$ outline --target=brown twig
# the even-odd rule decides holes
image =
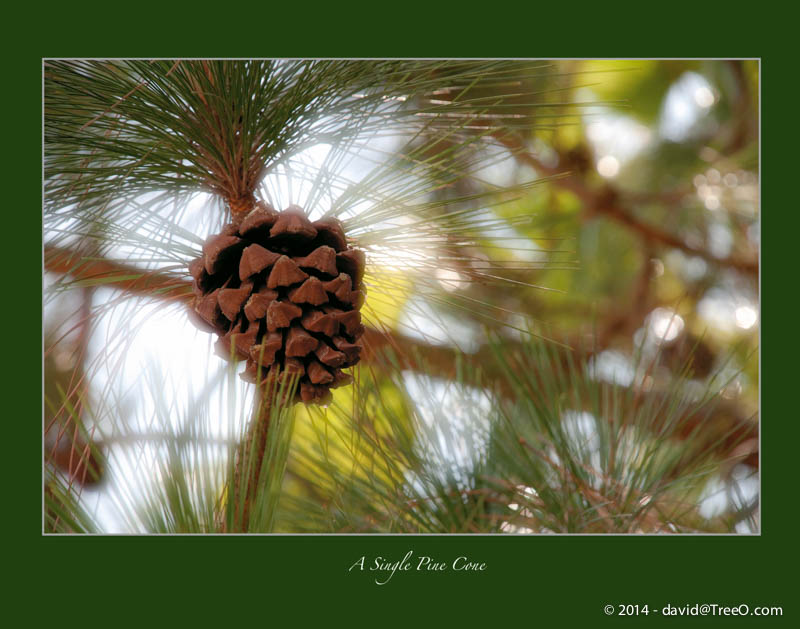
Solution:
[[[46,246],[44,254],[45,270],[64,275],[70,275],[83,282],[114,287],[130,293],[168,301],[182,301],[187,303],[192,299],[191,282],[178,276],[160,271],[148,271],[122,263],[98,257],[84,257],[82,253],[58,247]]]
[[[750,275],[758,275],[758,260],[748,259],[731,256],[724,258],[715,257],[707,250],[689,245],[678,237],[638,218],[628,209],[623,206],[621,195],[615,190],[609,187],[598,190],[591,189],[581,178],[561,172],[558,168],[547,166],[529,152],[521,138],[516,133],[496,133],[492,136],[509,150],[519,162],[531,167],[543,176],[552,177],[553,185],[570,191],[580,199],[589,215],[603,215],[626,226],[648,242],[680,250],[689,255],[699,257],[712,264],[723,267],[731,268]]]
[[[102,470],[95,444],[87,441],[81,433],[83,415],[88,384],[83,367],[87,352],[90,335],[93,288],[84,287],[81,292],[81,304],[77,325],[77,338],[72,352],[75,366],[69,377],[64,402],[44,427],[46,440],[56,423],[60,424],[53,440],[52,446],[45,454],[45,459],[52,462],[68,474],[70,489],[74,480],[81,485],[94,484],[101,480]],[[96,426],[92,426],[88,439],[93,439]],[[72,407],[70,411],[66,410],[68,404]]]
[[[259,388],[255,397],[253,415],[247,431],[247,435],[239,447],[235,464],[234,479],[235,486],[231,498],[234,502],[234,532],[248,532],[250,519],[251,507],[254,501],[261,479],[261,473],[266,452],[267,440],[273,401],[275,392],[274,388],[267,385]],[[239,519],[239,509],[241,505],[241,519]]]
[[[620,206],[618,202],[611,197],[607,200],[601,197],[601,202],[597,203],[590,208],[594,212],[606,216],[628,227],[647,241],[680,250],[689,255],[699,257],[708,262],[715,265],[734,269],[746,274],[753,275],[758,275],[758,261],[754,259],[747,259],[731,256],[724,258],[715,257],[707,250],[691,246],[679,238],[654,226],[642,221]]]

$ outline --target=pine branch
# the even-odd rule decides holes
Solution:
[[[504,341],[496,338],[494,362],[516,393],[507,398],[496,395],[495,381],[468,372],[487,368],[464,364],[457,378],[446,383],[429,378],[424,367],[420,376],[387,377],[381,370],[361,370],[358,395],[351,406],[346,399],[326,412],[310,408],[312,432],[295,438],[296,452],[290,474],[301,477],[301,491],[282,504],[285,530],[385,533],[551,532],[638,533],[708,531],[702,515],[696,511],[702,492],[717,471],[732,469],[742,458],[721,459],[712,436],[704,432],[711,419],[709,402],[693,400],[680,390],[681,382],[674,379],[660,396],[638,395],[637,390],[597,382],[577,364],[560,365],[551,347],[529,343],[509,354]],[[676,437],[690,429],[689,418],[705,415],[692,436],[681,441]]]
[[[45,247],[45,269],[52,272],[72,275],[76,280],[111,286],[138,295],[174,302],[189,302],[192,298],[190,282],[177,276],[161,272],[145,272],[132,266],[101,258],[83,259],[80,254],[63,248]],[[472,353],[464,353],[447,346],[432,345],[394,331],[367,327],[365,334],[365,353],[362,359],[369,363],[397,364],[402,368],[417,371],[445,379],[455,379],[459,374],[459,364],[466,362],[476,366],[487,366],[492,364],[492,348],[485,344]],[[756,467],[758,463],[758,425],[741,415],[736,405],[721,402],[713,415],[714,419],[699,415],[689,416],[684,420],[684,438],[693,438],[704,424],[716,426],[714,432],[729,433],[715,448],[721,457],[731,456],[743,443],[750,442],[749,450],[744,453],[746,463]],[[584,364],[602,348],[595,347],[589,350],[574,349],[569,360]],[[489,377],[503,395],[513,395],[513,387],[502,377],[492,378],[490,373],[483,375]],[[663,402],[658,393],[644,394],[645,403],[657,406]],[[519,351],[519,343],[509,341],[508,352]],[[619,325],[618,317],[612,319],[612,325]],[[577,349],[581,344],[575,343]]]
[[[44,270],[63,275],[70,275],[83,286],[107,286],[117,288],[133,294],[170,301],[187,302],[192,298],[191,282],[175,275],[159,271],[145,271],[136,267],[100,257],[85,257],[82,253],[60,247],[46,246],[44,254]]]
[[[689,255],[699,257],[712,264],[720,267],[731,268],[751,276],[758,276],[758,260],[731,256],[724,258],[718,258],[705,249],[692,246],[676,236],[641,220],[623,205],[621,196],[614,188],[607,186],[599,190],[595,190],[586,185],[584,180],[571,174],[564,174],[559,168],[547,166],[528,151],[521,137],[514,133],[503,132],[492,135],[509,150],[518,161],[534,169],[543,176],[552,177],[552,184],[575,194],[583,203],[587,216],[602,215],[620,223],[631,229],[647,242],[680,250]]]
[[[45,156],[46,206],[56,210],[74,203],[87,207],[154,189],[178,194],[204,189],[224,199],[235,216],[252,207],[254,192],[263,176],[306,148],[321,143],[342,147],[378,132],[417,134],[423,132],[444,137],[459,133],[487,103],[470,91],[475,82],[507,93],[520,75],[541,75],[542,65],[493,61],[336,60],[170,61],[86,61],[50,60],[45,65]],[[493,122],[492,129],[510,122],[533,124],[535,118],[506,115]],[[443,89],[459,97],[445,103],[435,97]]]

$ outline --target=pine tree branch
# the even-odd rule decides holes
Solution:
[[[132,266],[100,258],[85,259],[79,253],[56,247],[45,247],[45,269],[52,272],[71,275],[80,280],[100,283],[136,294],[153,298],[188,303],[192,297],[190,281],[168,273],[143,271]],[[494,357],[491,347],[485,345],[472,353],[463,353],[446,346],[431,345],[400,333],[368,327],[364,335],[365,347],[363,361],[374,363],[399,361],[403,368],[420,371],[433,376],[448,379],[466,375],[467,370],[459,370],[459,360],[485,369],[493,363]],[[748,465],[758,466],[758,424],[742,416],[735,404],[726,403],[721,400],[711,417],[698,413],[685,418],[679,438],[695,438],[711,425],[718,426],[725,435],[714,447],[719,456],[741,455]],[[501,394],[507,396],[513,395],[511,388],[503,379],[492,379],[489,373],[489,378]],[[591,351],[574,351],[572,362],[584,363],[596,352],[597,348]],[[640,397],[659,394],[639,392]],[[659,402],[653,402],[652,407],[659,407]],[[747,443],[748,450],[741,451]]]
[[[55,431],[51,447],[45,451],[45,460],[51,462],[67,474],[69,487],[75,481],[82,486],[101,482],[103,471],[97,443],[94,439],[95,425],[87,435],[82,420],[85,409],[85,398],[89,384],[82,365],[86,359],[91,329],[92,288],[84,287],[81,291],[81,305],[78,312],[77,335],[73,352],[76,367],[70,373],[64,401],[44,427],[45,440],[48,441],[48,433]]]
[[[492,136],[509,150],[518,161],[534,169],[543,176],[553,177],[552,184],[575,194],[583,203],[588,215],[603,215],[624,225],[636,233],[647,242],[678,249],[689,255],[699,257],[712,264],[723,267],[732,268],[748,275],[758,275],[758,260],[731,256],[724,258],[715,257],[707,250],[691,246],[676,236],[641,220],[622,204],[621,196],[614,188],[607,186],[598,191],[590,188],[579,178],[572,175],[566,175],[557,168],[545,165],[527,150],[521,136],[513,133],[497,133]]]
[[[84,285],[102,285],[120,289],[133,294],[164,300],[189,302],[192,297],[190,282],[175,275],[159,271],[148,271],[126,264],[99,257],[86,257],[81,253],[60,247],[46,246],[44,254],[44,270],[63,275],[70,275]]]

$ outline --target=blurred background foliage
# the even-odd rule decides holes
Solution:
[[[562,60],[538,64],[505,63],[501,80],[471,77],[472,122],[451,133],[434,126],[415,130],[385,150],[395,169],[431,167],[407,207],[392,210],[389,224],[345,214],[357,241],[368,251],[367,350],[352,387],[338,389],[331,407],[274,409],[269,475],[248,532],[597,533],[758,532],[759,268],[759,62],[730,60]],[[245,433],[251,395],[211,351],[205,335],[188,331],[183,311],[167,298],[186,287],[178,253],[159,261],[108,253],[120,234],[94,210],[87,229],[45,219],[45,530],[59,532],[223,532],[220,513],[231,503],[232,454]],[[175,372],[184,368],[162,355],[182,351],[180,333],[198,350],[185,363],[202,363],[204,386],[184,388]],[[204,220],[180,224],[201,240],[226,220],[209,199],[181,208],[181,216],[202,213]],[[425,89],[414,104],[421,113],[457,102],[456,91]],[[173,274],[149,294],[139,281],[143,267]],[[94,234],[67,255],[63,234]],[[463,66],[440,64],[436,77],[463,74]],[[364,168],[346,176],[369,186]],[[477,121],[502,118],[503,127],[482,127]],[[55,199],[53,215],[63,212],[64,199]],[[57,113],[45,103],[45,121]],[[173,333],[173,347],[158,346]]]

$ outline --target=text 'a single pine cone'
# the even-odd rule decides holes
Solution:
[[[362,327],[360,312],[364,299],[363,277],[365,257],[362,251],[349,247],[339,220],[329,218],[311,222],[300,207],[291,206],[280,213],[261,201],[238,225],[229,224],[218,234],[208,238],[203,247],[203,256],[189,264],[195,296],[192,306],[193,319],[199,328],[218,333],[217,352],[225,358],[247,359],[247,366],[241,377],[255,383],[260,372],[261,384],[274,377],[299,376],[298,401],[324,403],[330,400],[330,389],[350,383],[353,377],[341,370],[356,364],[360,360]]]

